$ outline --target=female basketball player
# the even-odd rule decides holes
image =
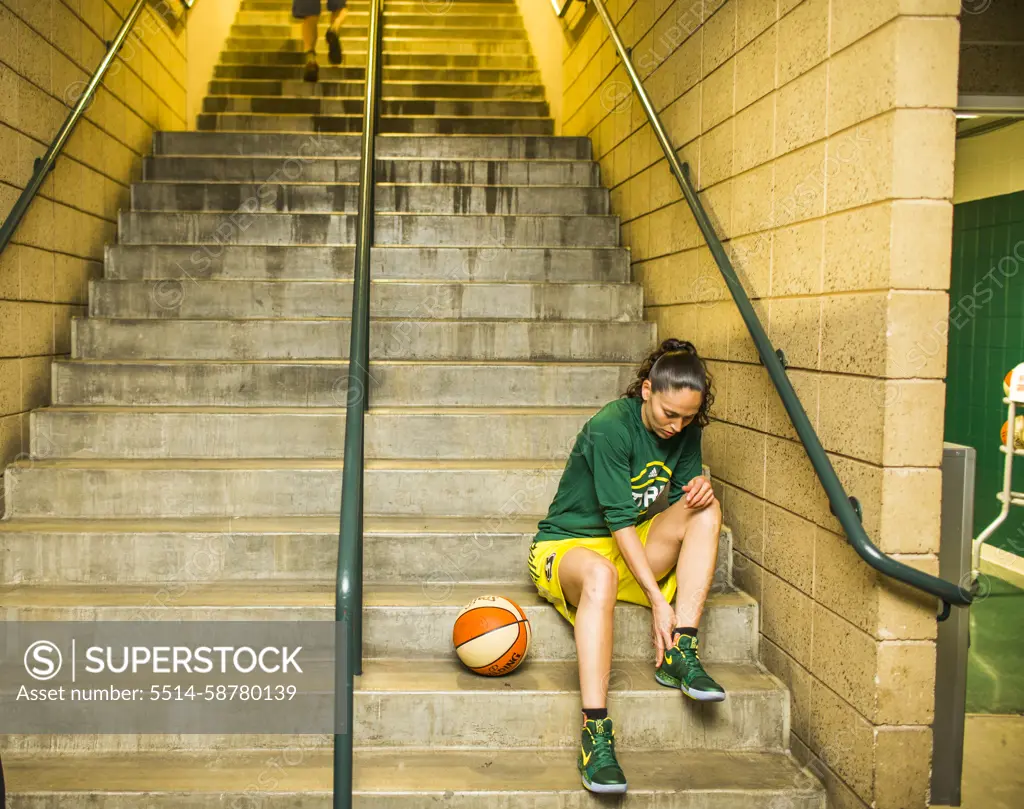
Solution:
[[[574,625],[583,710],[582,740],[578,763],[584,786],[594,793],[624,793],[628,783],[615,757],[612,724],[607,714],[606,701],[612,655],[613,609],[617,599],[651,607],[656,681],[701,701],[723,701],[726,692],[705,672],[698,657],[697,629],[716,565],[721,510],[708,480],[702,477],[701,436],[713,398],[708,370],[691,343],[669,338],[645,360],[624,396],[604,406],[580,431],[552,503],[530,549],[529,567],[538,591]],[[649,519],[645,515],[667,485],[669,507]],[[678,587],[679,595],[673,608],[670,603]]]

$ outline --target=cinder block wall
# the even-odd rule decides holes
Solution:
[[[787,354],[790,376],[842,482],[863,504],[865,529],[881,549],[925,570],[936,572],[951,229],[959,3],[952,0],[616,0],[608,4],[674,144],[689,167],[773,342]],[[576,3],[568,19],[578,38],[564,60],[564,134],[591,136],[639,279],[644,284],[647,316],[658,323],[661,335],[691,338],[711,361],[718,397],[704,449],[736,541],[736,582],[761,602],[761,660],[792,689],[791,750],[823,777],[833,806],[904,809],[927,806],[934,679],[935,604],[878,579],[847,544],[685,203],[598,17]]]
[[[0,470],[28,449],[28,411],[49,403],[51,361],[70,352],[70,319],[85,312],[88,279],[100,276],[104,244],[115,240],[117,209],[127,206],[130,181],[140,172],[141,157],[149,152],[153,130],[185,129],[185,38],[181,4],[172,0],[147,5],[104,83],[10,245],[0,256]],[[113,39],[132,3],[127,0],[0,0],[0,216],[5,217],[31,175],[33,159],[43,154],[106,52],[105,40]]]

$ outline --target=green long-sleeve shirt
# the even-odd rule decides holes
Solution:
[[[662,439],[645,427],[641,417],[642,398],[626,397],[608,403],[586,423],[578,435],[547,516],[539,524],[535,542],[577,537],[609,536],[614,531],[639,523],[665,486],[669,485],[668,504],[674,504],[682,495],[682,486],[701,473],[701,427],[694,421],[672,438]]]

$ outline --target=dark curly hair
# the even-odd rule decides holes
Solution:
[[[644,380],[651,379],[652,392],[686,388],[702,393],[701,404],[695,420],[702,428],[710,422],[709,412],[715,398],[712,388],[712,378],[703,359],[699,356],[695,347],[691,342],[669,337],[643,361],[634,380],[622,396],[627,397],[641,397],[641,390]]]

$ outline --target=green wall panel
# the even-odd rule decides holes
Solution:
[[[945,431],[945,440],[977,448],[975,503],[975,536],[999,513],[1000,505],[994,496],[1001,490],[1004,459],[998,448],[1000,427],[1006,419],[1006,409],[1002,402],[1002,380],[1007,371],[1024,360],[1024,192],[955,205],[951,281]],[[1014,507],[991,543],[1024,556],[1024,508]],[[1014,490],[1024,491],[1024,459],[1018,457],[1014,471]]]

